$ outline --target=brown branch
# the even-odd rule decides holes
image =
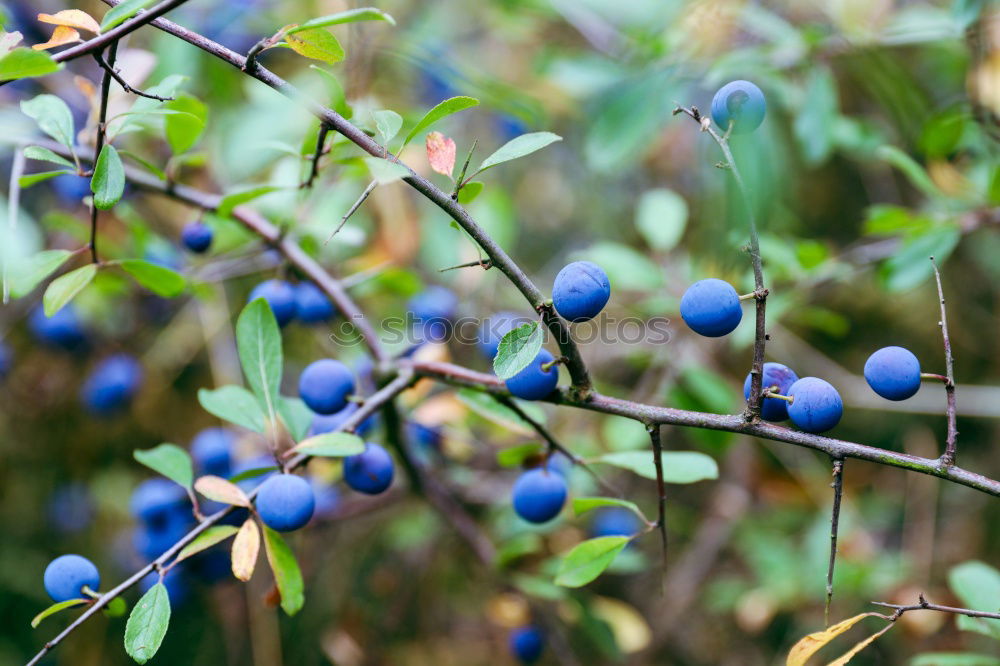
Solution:
[[[502,248],[489,236],[457,201],[407,166],[409,173],[403,180],[456,221],[477,243],[490,258],[493,265],[503,272],[536,311],[542,314],[544,322],[559,346],[562,354],[568,358],[566,366],[572,379],[572,388],[577,397],[584,399],[592,389],[590,377],[578,348],[570,335],[569,327],[556,313],[540,290]],[[302,104],[309,112],[372,156],[385,158],[385,148],[360,129],[332,110],[307,97],[294,86],[255,62],[255,67],[245,73],[286,96]],[[152,22],[154,26],[199,48],[242,71],[246,63],[245,57],[199,34],[168,20],[160,18]],[[118,0],[102,0],[113,7],[119,4]],[[393,157],[395,163],[404,165]]]
[[[996,496],[1000,498],[1000,481],[954,466],[949,466],[939,459],[930,459],[800,431],[767,422],[748,423],[741,415],[721,415],[639,403],[608,396],[594,392],[586,399],[577,398],[570,389],[558,389],[543,400],[555,404],[571,406],[596,412],[621,416],[641,422],[702,428],[737,433],[790,444],[819,451],[835,458],[852,458],[931,475]],[[496,395],[510,395],[502,381],[494,375],[480,372],[449,363],[400,359],[399,366],[410,366],[421,376],[434,378],[444,383],[471,388]]]
[[[330,130],[329,126],[321,123],[319,129],[315,148],[311,163],[310,172],[306,180],[299,187],[305,189],[312,188],[313,184],[319,173],[319,162],[324,153],[326,139]]]
[[[941,458],[945,465],[955,465],[958,432],[957,427],[957,411],[952,351],[947,322],[945,301],[941,279],[939,270],[933,256],[929,258],[933,266],[940,306],[941,318],[939,323],[942,332],[946,366],[946,378],[944,382],[947,402],[947,430],[945,450]]]
[[[834,491],[831,519],[830,550],[826,583],[826,600],[824,614],[825,626],[829,627],[829,617],[833,594],[833,579],[836,557],[843,484],[843,460],[834,459],[832,469],[833,481],[831,485]]]
[[[663,563],[663,572],[665,576],[667,566],[667,548],[668,544],[666,526],[666,516],[665,512],[666,496],[662,457],[661,426],[657,424],[647,424],[646,429],[650,436],[656,473],[658,513],[657,527],[661,536],[661,540]]]
[[[684,113],[700,124],[702,131],[708,133],[719,146],[726,160],[723,164],[732,174],[739,190],[748,218],[750,235],[749,250],[754,275],[755,287],[753,294],[755,301],[755,334],[751,378],[750,396],[745,414],[746,421],[755,422],[760,420],[762,378],[766,339],[766,319],[765,314],[768,291],[764,285],[763,271],[755,213],[748,189],[741,175],[728,143],[729,131],[721,136],[712,126],[709,118],[701,115],[697,107],[687,108],[677,104],[673,112],[674,115]]]
[[[330,234],[324,243],[324,245],[330,242],[335,235],[341,230],[349,219],[360,207],[367,199],[378,184],[377,180],[372,180],[359,197],[341,219],[340,223]]]
[[[106,126],[109,94],[111,81],[113,77],[113,69],[117,56],[118,41],[113,41],[108,48],[108,57],[106,63],[107,67],[103,75],[101,85],[99,115],[97,122],[95,146],[93,156],[93,162],[95,169],[106,140]],[[90,223],[90,239],[89,244],[92,262],[96,264],[99,260],[97,247],[98,221],[99,210],[92,196],[91,200]],[[106,62],[96,53],[94,58],[101,62]]]

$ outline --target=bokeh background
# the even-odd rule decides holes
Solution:
[[[700,339],[676,315],[680,295],[696,279],[718,277],[751,291],[745,216],[716,146],[688,117],[671,115],[675,102],[707,109],[714,90],[732,78],[752,79],[767,94],[768,114],[760,130],[732,141],[757,207],[768,287],[769,357],[837,385],[847,409],[833,436],[933,458],[943,449],[944,389],[928,384],[910,401],[892,405],[873,394],[860,376],[864,361],[877,348],[895,343],[914,350],[926,371],[944,371],[938,305],[928,255],[941,263],[958,384],[959,464],[998,477],[1000,238],[1000,12],[988,2],[651,0],[383,0],[398,24],[364,23],[334,29],[348,54],[332,71],[343,92],[289,49],[268,51],[261,60],[318,99],[350,112],[355,123],[373,130],[372,110],[395,109],[411,125],[432,105],[457,94],[482,101],[435,127],[457,142],[460,162],[475,140],[479,159],[521,132],[551,130],[563,141],[487,173],[469,211],[546,291],[563,264],[584,257],[605,267],[614,289],[607,316],[671,319],[668,343],[590,342],[582,349],[601,392],[651,403],[723,413],[740,410],[753,335],[750,317],[727,339]],[[720,479],[668,488],[669,556],[663,572],[655,534],[640,540],[598,581],[578,591],[552,586],[557,557],[593,528],[567,510],[555,524],[531,529],[509,509],[509,488],[517,472],[497,464],[497,451],[534,440],[531,433],[487,418],[451,392],[423,385],[407,399],[407,420],[435,429],[428,452],[433,470],[467,505],[503,555],[496,568],[484,568],[400,476],[388,497],[365,499],[341,486],[336,465],[314,465],[310,473],[337,493],[325,519],[289,539],[306,572],[307,606],[291,620],[272,607],[266,566],[245,586],[208,564],[183,573],[169,633],[154,664],[507,664],[506,633],[532,615],[550,634],[545,664],[777,664],[797,638],[822,627],[831,496],[829,460],[812,451],[715,432],[665,428],[666,447],[707,452],[719,462]],[[0,336],[10,355],[0,387],[0,663],[21,664],[74,613],[55,616],[33,631],[28,623],[48,602],[40,580],[48,560],[67,551],[94,559],[108,588],[137,567],[128,497],[147,474],[130,452],[166,441],[184,445],[215,420],[197,403],[197,389],[241,382],[231,326],[252,285],[288,270],[234,221],[206,215],[217,240],[208,258],[183,254],[177,234],[198,213],[158,196],[131,191],[102,224],[102,250],[108,257],[155,257],[198,279],[200,286],[175,300],[160,299],[107,271],[74,302],[87,330],[86,342],[70,351],[50,348],[25,323],[42,298],[39,291],[0,308]],[[352,293],[374,319],[405,314],[407,299],[432,284],[455,291],[461,316],[482,317],[500,310],[531,313],[498,271],[439,269],[479,258],[473,245],[442,213],[401,183],[379,187],[329,245],[323,242],[371,178],[352,145],[337,139],[313,192],[281,191],[253,202],[339,276],[352,276]],[[833,618],[870,611],[869,601],[913,602],[921,591],[939,603],[962,604],[962,563],[1000,563],[1000,503],[985,494],[896,469],[848,460]],[[187,77],[180,89],[207,106],[207,131],[194,149],[173,159],[155,116],[117,144],[208,192],[228,192],[250,184],[299,182],[318,126],[298,105],[169,35],[145,27],[128,39],[119,58],[127,80],[148,86],[176,73]],[[913,612],[852,664],[997,664],[999,630],[962,631],[952,616]],[[171,18],[241,52],[281,26],[349,7],[338,1],[204,0],[171,12]],[[86,180],[66,175],[22,192],[18,247],[75,249],[87,240]],[[17,103],[40,92],[56,93],[72,107],[82,141],[93,133],[88,92],[101,73],[85,58],[55,76],[0,88],[0,177],[6,184],[13,153],[8,142],[39,134]],[[544,405],[548,423],[561,441],[582,456],[649,446],[643,428],[627,420]],[[80,406],[79,387],[97,360],[123,349],[142,359],[144,386],[126,412],[100,419]],[[124,664],[123,619],[96,618],[55,651],[47,664]],[[331,342],[333,325],[284,329],[288,393],[305,364],[326,355],[363,365],[362,347]],[[90,1],[5,1],[5,27],[38,44],[51,33],[33,15],[77,6],[100,18],[105,5]],[[601,471],[652,516],[656,486],[644,479],[605,467]],[[432,353],[486,371],[490,366],[473,345],[454,342]],[[429,169],[421,137],[401,157],[445,188],[451,184]],[[1000,604],[997,578],[978,566],[971,586]],[[589,474],[572,472],[574,495],[597,493]],[[132,100],[114,85],[111,110],[126,110]],[[240,455],[259,454],[261,443],[243,434]],[[944,659],[940,652],[985,654]]]

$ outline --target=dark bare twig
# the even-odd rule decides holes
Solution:
[[[343,217],[337,227],[331,233],[324,243],[324,245],[330,242],[335,235],[342,229],[348,220],[367,199],[378,184],[376,180],[372,180]]]
[[[830,551],[826,583],[826,601],[824,613],[824,625],[829,627],[829,617],[833,594],[833,578],[836,558],[838,533],[843,483],[843,460],[833,459],[832,471],[833,481],[831,485],[834,491],[834,496],[831,517]]]
[[[883,602],[870,602],[874,605],[894,609],[894,614],[885,618],[893,622],[905,613],[910,611],[921,610],[928,610],[966,616],[976,618],[996,619],[1000,620],[1000,612],[981,611],[963,608],[945,606],[927,602],[923,595],[924,594],[920,594],[918,603],[907,605],[895,604]]]
[[[489,270],[492,266],[492,262],[488,259],[485,260],[481,259],[480,260],[472,261],[440,269],[438,269],[438,272],[446,272],[462,268],[475,267],[479,267],[485,270]]]
[[[125,81],[118,71],[107,62],[99,52],[94,52],[93,57],[106,73],[111,75],[127,93],[163,102],[174,101],[175,97],[164,97],[149,93],[135,88]]]
[[[668,544],[666,526],[666,517],[665,512],[666,494],[663,470],[662,454],[661,425],[652,423],[645,426],[650,436],[655,465],[658,500],[658,514],[657,527],[661,536],[661,540],[663,563],[663,573],[665,577],[667,563],[667,548]]]
[[[766,337],[766,319],[765,314],[768,291],[764,286],[764,282],[755,213],[748,189],[741,175],[728,143],[729,132],[721,136],[712,126],[709,118],[702,115],[696,107],[687,108],[677,104],[673,112],[674,115],[684,113],[700,124],[701,131],[708,133],[719,146],[725,158],[725,165],[732,174],[739,190],[748,218],[750,234],[749,251],[754,275],[755,319],[755,335],[751,377],[750,396],[745,414],[747,421],[752,422],[759,421],[762,398],[761,389]]]
[[[97,121],[95,147],[93,155],[93,161],[95,168],[106,141],[106,126],[109,94],[117,53],[118,41],[113,41],[108,48],[108,56],[106,62],[99,55],[95,56],[99,62],[103,62],[107,65],[102,78],[99,114]],[[95,202],[92,198],[91,203],[90,236],[89,244],[92,263],[99,263],[97,244],[98,226],[98,209]]]
[[[957,428],[956,399],[952,352],[947,323],[946,308],[941,279],[937,264],[933,256],[929,258],[933,266],[940,306],[941,318],[939,323],[942,332],[946,366],[946,381],[944,382],[947,401],[947,424],[946,447],[941,459],[948,466],[955,464],[958,432]]]
[[[300,184],[300,188],[304,189],[308,189],[312,187],[319,171],[319,163],[324,153],[326,139],[330,129],[328,125],[321,123],[317,137],[316,146],[312,158],[310,172],[306,180]]]
[[[475,139],[472,145],[458,177],[455,182],[456,184],[451,196],[452,200],[457,200],[459,194],[461,190],[467,183],[463,182],[472,157],[478,143],[478,139]]]

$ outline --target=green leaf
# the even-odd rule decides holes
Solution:
[[[306,436],[312,423],[313,413],[300,398],[280,396],[278,400],[278,413],[292,437],[297,443]]]
[[[662,455],[664,481],[668,483],[684,484],[718,478],[718,467],[715,460],[703,453],[690,451],[666,451]],[[631,471],[647,479],[656,479],[656,473],[652,451],[624,451],[608,453],[595,458],[592,462],[608,464]]]
[[[329,86],[331,95],[329,106],[346,119],[350,119],[353,114],[352,108],[347,102],[345,93],[341,84],[334,74],[316,65],[310,65],[310,68],[321,74]]]
[[[148,160],[131,151],[119,150],[120,157],[133,160],[148,170],[161,180],[166,180],[167,177],[164,171]]]
[[[75,169],[74,164],[65,158],[55,153],[49,149],[39,146],[26,146],[23,152],[26,158],[40,161],[44,161],[53,163],[73,169]]]
[[[31,621],[31,627],[36,628],[46,618],[63,610],[81,605],[89,604],[91,600],[85,599],[71,599],[65,601],[59,602],[51,605],[34,617]]]
[[[168,443],[164,443],[149,449],[137,449],[133,451],[134,458],[140,463],[184,487],[190,489],[194,480],[193,464],[190,456],[187,451],[174,444]]]
[[[0,80],[13,80],[25,78],[40,77],[60,70],[62,65],[53,60],[49,53],[19,46],[0,58]]]
[[[465,109],[479,105],[479,100],[471,97],[463,96],[456,96],[443,101],[438,104],[425,114],[423,117],[409,133],[403,143],[404,147],[420,132],[444,117]]]
[[[186,285],[186,281],[184,277],[169,268],[147,261],[138,259],[128,259],[120,262],[121,268],[132,276],[138,283],[162,297],[173,298],[182,293]]]
[[[545,450],[545,446],[539,443],[529,443],[503,449],[497,452],[496,457],[497,463],[503,467],[518,467],[522,465],[525,460],[531,457],[541,455]]]
[[[645,191],[641,196],[638,203],[635,222],[637,229],[651,248],[663,252],[673,249],[681,239],[688,219],[688,206],[685,200],[674,191],[662,188]]]
[[[216,212],[219,216],[224,217],[229,216],[234,208],[238,206],[270,193],[282,189],[281,187],[269,185],[261,185],[238,191],[224,196],[220,202]]]
[[[386,159],[375,157],[367,157],[363,159],[374,179],[381,185],[388,184],[402,179],[411,175],[409,169],[403,165]]]
[[[573,254],[574,259],[584,259],[597,264],[605,270],[615,290],[649,291],[661,288],[664,283],[662,267],[645,254],[624,244],[606,241],[597,243],[585,250]]]
[[[567,587],[582,587],[596,578],[607,568],[630,541],[630,537],[620,536],[607,536],[587,540],[577,545],[565,555],[560,563],[555,580],[555,584]]]
[[[328,64],[333,64],[344,59],[345,53],[338,40],[326,28],[312,28],[285,35],[285,40],[289,48],[302,56],[324,62]]]
[[[479,167],[477,173],[502,163],[522,157],[537,151],[557,141],[561,141],[562,137],[550,132],[535,132],[521,135],[509,141],[483,161]]]
[[[802,149],[806,164],[810,166],[815,166],[825,161],[831,152],[834,144],[833,134],[838,114],[838,100],[835,80],[833,75],[828,68],[820,66],[810,68],[803,98],[805,101],[794,117],[793,129]]]
[[[125,182],[124,168],[116,149],[111,144],[105,144],[102,149],[96,164],[91,182],[91,190],[94,194],[94,204],[98,209],[105,210],[112,208],[121,198],[124,192]]]
[[[74,142],[74,124],[72,114],[67,104],[57,96],[50,94],[41,94],[30,100],[20,102],[21,111],[36,121],[42,131],[66,147],[72,149]]]
[[[237,345],[241,364],[248,384],[268,416],[273,421],[276,414],[278,395],[283,363],[281,336],[276,319],[267,301],[262,298],[257,298],[245,307],[238,318],[236,328]]]
[[[390,110],[380,110],[372,112],[375,121],[377,130],[382,139],[383,144],[388,144],[389,141],[396,136],[401,128],[403,120],[399,114]]]
[[[174,561],[179,562],[185,559],[203,551],[217,544],[234,535],[238,530],[237,526],[227,525],[216,525],[208,528],[182,549],[177,555]]]
[[[140,599],[133,609],[127,621],[124,640],[125,649],[128,655],[139,664],[144,664],[156,654],[162,642],[168,628],[171,612],[168,593],[161,580],[151,587]]]
[[[572,499],[572,504],[575,514],[578,516],[595,509],[609,507],[624,508],[630,510],[640,517],[644,522],[648,522],[643,513],[635,503],[625,500],[615,498],[599,497],[581,497]]]
[[[279,533],[264,525],[263,528],[267,558],[275,577],[275,581],[281,597],[281,608],[290,616],[296,614],[302,607],[304,603],[304,585],[300,569],[294,555]]]
[[[368,7],[349,10],[312,19],[288,30],[289,35],[300,31],[360,21],[377,20],[385,21],[392,25],[396,23],[392,16],[376,8]]]
[[[940,266],[961,240],[961,230],[954,224],[944,224],[922,233],[909,236],[898,250],[879,267],[879,274],[888,290],[896,293],[917,287],[933,276],[933,267],[928,257],[934,256]]]
[[[14,267],[10,277],[11,293],[14,298],[19,298],[29,293],[42,281],[64,264],[67,259],[71,257],[73,253],[67,250],[56,249],[58,250],[46,250],[22,259]]]
[[[228,385],[212,390],[203,388],[198,390],[198,400],[202,407],[210,413],[219,418],[252,431],[260,433],[265,432],[266,417],[259,403],[251,393],[242,387],[233,385]]]
[[[508,407],[489,394],[471,389],[461,389],[457,395],[458,399],[475,412],[484,418],[505,428],[521,434],[534,435],[535,431],[532,426],[513,410]],[[539,405],[523,401],[515,401],[526,414],[537,422],[544,424],[546,420],[545,413]]]
[[[176,155],[184,153],[191,149],[199,140],[206,124],[208,107],[195,97],[188,95],[181,95],[166,104],[165,108],[183,113],[166,116],[164,123],[165,134],[172,151]]]
[[[25,189],[42,182],[61,175],[74,173],[74,171],[64,169],[59,170],[35,173],[21,176],[18,181],[19,188]]]
[[[496,375],[503,380],[511,378],[528,366],[538,355],[542,347],[544,334],[540,323],[532,321],[522,325],[506,333],[501,340],[493,365]]]
[[[318,434],[303,441],[294,447],[294,451],[312,456],[327,457],[345,457],[360,454],[365,450],[365,442],[356,435],[344,432]]]
[[[916,187],[929,197],[942,197],[943,195],[923,167],[907,154],[895,146],[886,144],[878,147],[875,152],[876,156],[899,169],[910,181]]]
[[[986,563],[978,561],[968,561],[953,567],[948,574],[949,586],[962,602],[963,607],[991,612],[1000,612],[1000,571]],[[981,633],[1000,640],[1000,620],[985,618],[975,618],[964,616],[958,616],[955,621],[959,629]]]
[[[472,181],[466,184],[460,191],[458,197],[458,202],[464,205],[471,203],[482,191],[484,187],[484,183]]]
[[[48,286],[43,297],[43,303],[45,315],[50,317],[57,312],[70,301],[92,281],[97,272],[97,265],[91,263],[67,273],[52,281]]]
[[[270,465],[272,466],[261,467],[250,469],[233,476],[229,480],[230,482],[235,484],[245,480],[252,479],[278,470],[279,468],[275,465]]]
[[[104,16],[101,23],[101,31],[105,32],[115,27],[134,16],[137,12],[148,7],[158,0],[125,0],[118,5],[110,9]]]
[[[128,609],[127,605],[124,599],[120,597],[115,597],[103,608],[103,613],[106,617],[115,618],[123,616]]]

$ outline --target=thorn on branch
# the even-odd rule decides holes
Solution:
[[[461,264],[439,269],[438,272],[445,272],[462,268],[475,267],[480,267],[484,270],[488,270],[493,267],[492,260],[488,258],[468,262]]]
[[[146,92],[135,88],[125,81],[117,69],[111,66],[102,56],[100,52],[96,52],[92,55],[96,61],[104,70],[108,74],[122,87],[124,91],[138,96],[163,102],[173,101],[176,98],[168,96],[165,97]]]

